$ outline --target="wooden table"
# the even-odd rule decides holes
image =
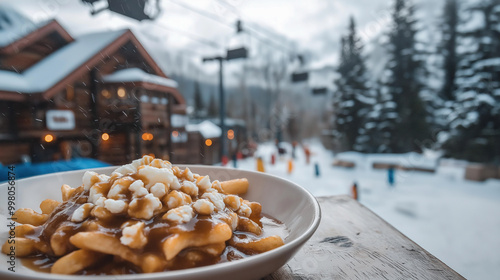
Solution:
[[[318,197],[322,213],[322,220],[316,232],[295,257],[279,270],[263,279],[269,280],[274,279],[404,279],[466,279],[404,235],[388,223],[359,203],[347,196]]]

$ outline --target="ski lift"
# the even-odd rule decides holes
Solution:
[[[161,10],[159,4],[159,0],[105,0],[108,4],[108,6],[95,10],[95,4],[104,1],[98,0],[81,0],[82,2],[90,4],[93,8],[90,14],[94,15],[105,10],[108,10],[139,21],[146,20],[151,20],[156,18],[159,14]],[[151,13],[146,13],[146,10],[149,10],[147,6],[149,2],[155,1],[156,12],[153,16]]]
[[[227,50],[226,60],[229,60],[241,58],[247,58],[248,56],[248,49],[244,47],[241,47],[239,48]]]
[[[317,88],[312,88],[312,94],[315,95],[325,95],[327,92],[327,88],[325,87],[315,87]]]
[[[296,73],[292,73],[292,82],[300,82],[307,81],[309,78],[309,73],[307,72],[294,72]]]

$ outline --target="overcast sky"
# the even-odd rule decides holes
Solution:
[[[264,47],[280,55],[289,54],[291,50],[308,55],[307,69],[317,69],[326,66],[335,66],[338,58],[340,36],[346,33],[349,17],[354,16],[358,26],[358,31],[362,39],[367,45],[365,51],[366,55],[375,49],[367,65],[378,73],[384,64],[384,52],[379,43],[382,34],[387,31],[393,0],[188,0],[159,0],[162,10],[158,18],[153,21],[145,21],[139,22],[108,11],[101,12],[94,16],[90,14],[91,7],[77,0],[0,0],[0,4],[12,6],[36,22],[55,18],[75,37],[90,32],[131,28],[168,74],[187,73],[192,77],[212,83],[216,80],[218,69],[216,63],[208,63],[195,69],[202,69],[203,75],[192,74],[192,69],[179,70],[181,63],[177,61],[166,63],[167,57],[161,55],[166,52],[171,57],[188,60],[200,66],[202,57],[220,54],[226,49],[242,43],[250,47],[251,57],[263,59],[259,56],[251,56]],[[418,10],[417,17],[421,19],[421,26],[435,25],[441,12],[444,0],[415,0]],[[335,73],[331,71],[317,71],[310,75],[309,86],[330,86]],[[236,35],[235,30],[236,19],[242,19],[244,28],[248,26],[255,36]],[[241,62],[228,63],[226,74],[236,73],[242,69]],[[227,83],[236,83],[236,79],[227,79]],[[288,68],[293,70],[297,67],[293,65]],[[268,42],[263,45],[262,38]],[[250,62],[259,62],[255,59]]]
[[[54,17],[75,36],[89,31],[114,29],[126,27],[132,28],[148,34],[150,38],[160,40],[162,44],[183,48],[188,46],[202,53],[216,51],[212,47],[193,41],[190,37],[209,40],[227,46],[234,35],[234,22],[239,18],[249,25],[257,24],[265,29],[276,33],[273,37],[274,42],[278,41],[288,45],[295,43],[298,50],[313,53],[314,63],[332,63],[336,60],[340,34],[345,32],[349,16],[353,15],[357,20],[361,36],[366,40],[373,40],[383,29],[389,20],[391,0],[338,0],[334,1],[316,0],[200,0],[183,1],[179,0],[160,0],[163,11],[154,24],[146,21],[140,23],[106,11],[91,17],[89,7],[77,0],[0,0],[2,2],[18,8],[22,12],[37,21]],[[443,1],[419,0],[414,2],[419,6],[422,17],[436,16]],[[220,22],[205,17],[178,4],[179,2],[212,15]],[[168,28],[160,28],[155,25],[161,25]],[[288,39],[281,41],[281,37]]]

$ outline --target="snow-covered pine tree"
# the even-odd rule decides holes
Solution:
[[[421,149],[419,145],[425,140],[430,138],[430,133],[427,121],[427,115],[426,106],[420,95],[424,87],[422,78],[426,73],[421,54],[416,47],[416,35],[417,31],[416,26],[417,21],[414,16],[415,10],[413,5],[410,0],[395,0],[394,9],[392,17],[393,22],[389,34],[389,40],[387,44],[387,48],[389,53],[389,60],[386,66],[382,94],[388,94],[392,97],[386,102],[395,102],[395,106],[397,117],[390,126],[395,128],[391,136],[391,141],[388,152],[407,152]]]
[[[446,140],[443,146],[448,156],[479,162],[500,162],[500,0],[480,0],[468,5],[462,9],[464,23],[459,25],[459,45],[457,51],[461,58],[458,67],[456,82],[457,86],[456,99],[453,109],[449,116],[450,126],[450,133],[441,133],[441,138]]]
[[[459,10],[459,0],[446,0],[440,21],[440,42],[437,49],[437,55],[441,58],[441,62],[438,68],[442,74],[442,85],[440,91],[439,97],[435,99],[434,121],[433,119],[435,131],[440,131],[447,130],[449,125],[447,118],[452,111],[453,111],[454,101],[456,97],[456,75],[458,67],[459,58],[457,52],[458,26],[460,21]],[[439,146],[439,140],[438,142],[436,146]]]
[[[441,91],[441,98],[447,101],[451,100],[455,100],[455,91],[456,85],[455,78],[457,70],[457,65],[458,61],[456,52],[457,44],[457,29],[459,21],[459,6],[457,0],[446,0],[443,13],[441,41],[440,47],[439,49],[443,56],[443,60],[444,82]]]
[[[391,142],[391,137],[394,132],[396,122],[395,121],[398,117],[396,110],[396,104],[393,100],[391,95],[383,91],[382,83],[380,81],[375,81],[371,95],[367,97],[365,102],[370,105],[368,114],[365,114],[363,125],[360,129],[360,134],[356,142],[356,150],[367,153],[386,153],[391,152],[390,146]]]
[[[341,37],[341,55],[339,65],[337,71],[340,77],[334,81],[337,87],[338,97],[336,106],[336,110],[334,135],[340,135],[342,145],[345,150],[352,150],[356,148],[355,144],[360,134],[360,130],[363,123],[363,119],[367,112],[369,105],[365,103],[365,97],[368,91],[367,82],[366,66],[362,54],[363,46],[356,32],[355,20],[351,16],[349,26],[349,34]]]
[[[200,87],[198,82],[195,82],[194,89],[194,117],[196,118],[200,118],[206,116],[204,103],[202,98],[201,93]]]

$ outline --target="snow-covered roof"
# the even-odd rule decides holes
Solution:
[[[244,120],[231,118],[225,118],[224,124],[229,127],[240,126],[245,126],[246,124]],[[210,119],[210,121],[219,126],[220,124],[220,118],[214,118]]]
[[[207,120],[204,121],[198,124],[189,124],[186,126],[186,130],[192,132],[200,132],[202,136],[206,139],[211,138],[216,138],[221,136],[222,132],[221,128],[212,122]]]
[[[0,48],[8,45],[30,33],[35,30],[42,25],[46,24],[46,22],[36,23],[17,11],[17,10],[7,5],[3,4],[0,7]]]
[[[136,68],[131,68],[127,69],[119,70],[113,73],[103,77],[103,82],[113,83],[136,82],[146,82],[169,87],[177,88],[178,85],[176,81],[166,78],[144,72],[142,69]]]
[[[73,42],[65,46],[59,50],[51,54],[22,73],[16,73],[9,71],[0,70],[0,90],[27,93],[36,93],[46,91],[86,62],[127,31],[125,30],[111,31],[88,34],[79,37]]]

